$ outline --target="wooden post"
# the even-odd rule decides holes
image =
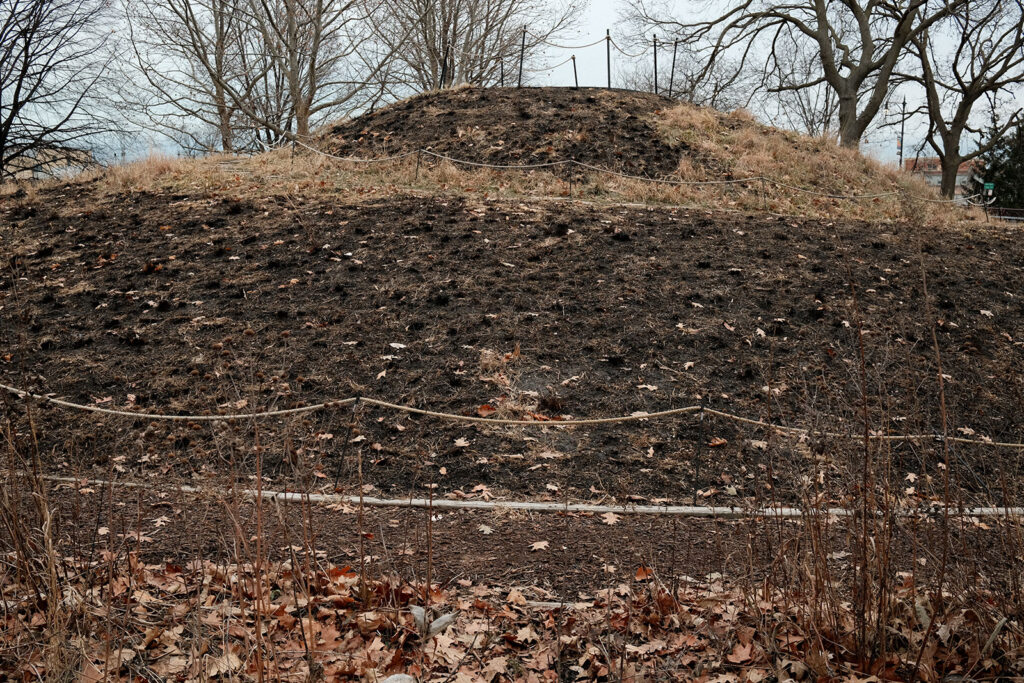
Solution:
[[[504,87],[505,76],[504,73],[504,64],[503,59],[500,62],[500,87]]]
[[[657,37],[655,33],[653,36],[653,48],[654,70],[654,93],[658,95],[658,76],[657,53],[658,48]]]
[[[676,65],[676,58],[678,43],[678,38],[674,42],[673,50],[672,63],[670,74],[670,81],[668,95],[669,98],[672,98],[673,94],[674,78],[674,73]]]
[[[574,88],[577,89],[579,88],[577,71],[575,55],[572,55],[571,58],[573,67],[574,79]]]
[[[606,49],[607,71],[607,88],[610,89],[611,87],[611,69],[610,52],[611,48],[610,29],[606,29]]]
[[[522,87],[522,80],[523,66],[525,51],[525,46],[527,31],[526,27],[524,25],[523,29],[520,58],[518,79],[518,83],[517,87],[520,88]]]
[[[415,175],[415,179],[417,182],[420,170],[422,150],[418,148],[417,153],[416,166]]]

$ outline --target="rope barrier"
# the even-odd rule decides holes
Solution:
[[[387,409],[451,421],[498,426],[563,427],[618,423],[661,418],[677,415],[702,412],[741,423],[758,426],[792,436],[860,440],[863,436],[833,432],[819,432],[809,429],[775,424],[697,405],[652,412],[636,412],[629,415],[600,418],[588,418],[561,420],[485,418],[419,408],[366,397],[355,397],[333,400],[302,407],[240,414],[225,414],[171,415],[104,408],[97,406],[80,404],[48,396],[36,394],[1,383],[0,388],[23,398],[31,398],[71,409],[141,419],[177,421],[220,421],[236,419],[257,419],[304,413],[351,405],[358,401]],[[873,441],[942,441],[944,436],[936,434],[872,434],[867,437]],[[989,447],[1024,449],[1024,443],[1005,442],[957,437],[946,437],[946,441]]]
[[[130,411],[106,408],[99,406],[79,404],[48,396],[36,394],[0,383],[0,388],[24,399],[31,398],[67,408],[89,412],[141,419],[175,421],[220,421],[238,419],[255,419],[299,414],[352,404],[357,399],[353,398],[325,402],[302,407],[248,413],[199,415],[175,415]]]
[[[633,175],[571,159],[531,164],[498,164],[474,161],[452,157],[428,150],[421,149],[387,157],[360,158],[356,157],[343,157],[324,152],[300,141],[296,140],[297,144],[315,153],[334,159],[359,163],[377,163],[401,159],[420,153],[461,165],[499,170],[524,170],[571,165],[597,172],[633,180],[680,186],[702,186],[748,184],[764,181],[780,187],[807,194],[834,199],[849,200],[863,200],[899,196],[935,203],[956,204],[956,200],[935,199],[911,194],[900,190],[883,193],[859,195],[850,195],[822,192],[785,183],[766,176],[754,176],[742,178],[699,181],[680,180]]]
[[[574,160],[568,162],[579,167],[624,178],[659,183],[677,185],[692,185],[696,186],[709,185],[740,184],[753,182],[767,179],[759,176],[737,179],[726,179],[702,181],[692,181],[669,179],[662,179],[628,174]]]
[[[647,54],[646,47],[643,51],[634,54],[627,52],[616,43],[614,39],[610,39],[611,44],[618,52],[627,57],[631,58],[635,58],[643,56]]]
[[[315,148],[295,138],[294,142],[303,148],[332,159],[357,163],[382,163],[402,159],[417,154],[419,150],[386,157],[371,157],[367,158],[349,157],[344,157],[325,152]]]
[[[549,41],[546,37],[527,32],[528,35],[536,39],[541,43],[545,45],[559,49],[563,49],[576,50],[588,48],[605,42],[606,38],[604,36],[593,42],[583,45],[574,46],[557,44]]]
[[[644,515],[671,515],[688,517],[728,519],[745,519],[761,517],[801,519],[809,514],[819,515],[824,514],[838,518],[855,516],[859,511],[846,508],[815,508],[807,509],[785,506],[772,506],[748,508],[736,506],[702,506],[644,505],[632,504],[612,505],[505,500],[475,501],[435,498],[429,499],[412,497],[391,499],[366,496],[263,490],[259,492],[250,488],[244,488],[240,491],[249,498],[289,503],[312,503],[328,505],[343,504],[382,507],[471,510],[482,511],[516,510],[538,512],[577,512],[597,514],[609,513]],[[976,517],[1024,517],[1024,507],[985,507],[963,508],[952,505],[935,505],[925,508],[900,508],[894,511],[896,515],[903,517],[937,516],[947,507],[951,516]],[[58,483],[129,488],[166,492],[167,488],[139,482],[115,481],[52,475],[39,475],[41,479]],[[228,494],[223,487],[200,487],[188,485],[177,485],[173,490],[194,495]]]
[[[573,57],[572,56],[559,63],[549,67],[541,68],[533,68],[523,70],[527,73],[543,73],[551,71],[572,61]]]
[[[443,419],[474,423],[482,423],[496,425],[541,426],[569,426],[607,424],[659,418],[699,411],[700,406],[690,406],[651,413],[640,412],[625,416],[602,418],[591,418],[564,420],[524,420],[493,418],[474,417],[416,408],[374,399],[363,397],[363,402],[386,408]]]
[[[519,169],[517,170],[551,167],[572,164],[573,160],[562,160],[532,164],[500,165],[466,160],[451,157],[424,149],[419,151],[426,155],[445,160],[458,164],[476,167],[499,169]]]
[[[910,196],[903,192],[899,191],[895,191],[883,193],[860,195],[844,195],[822,192],[793,185],[790,185],[767,177],[763,179],[777,186],[782,187],[803,193],[818,196],[837,199],[871,199],[902,195]]]

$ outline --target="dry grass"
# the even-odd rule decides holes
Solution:
[[[329,197],[343,201],[359,201],[399,193],[453,194],[472,197],[513,199],[570,197],[600,203],[639,203],[732,211],[766,211],[778,215],[889,221],[916,220],[932,225],[955,226],[979,220],[971,212],[917,198],[938,198],[922,181],[824,140],[764,127],[743,110],[724,115],[709,109],[682,105],[660,113],[657,124],[666,142],[683,148],[677,172],[679,180],[700,182],[763,176],[771,180],[719,185],[673,185],[587,171],[571,178],[545,171],[498,170],[467,167],[426,157],[370,164],[341,161],[304,150],[281,149],[251,157],[220,155],[193,160],[154,156],[134,163],[86,172],[66,182],[93,182],[102,196],[144,191],[240,197],[250,196]],[[46,183],[35,183],[20,189],[5,185],[0,195],[29,202]],[[892,196],[862,199],[837,199],[799,191],[770,181],[829,194],[859,194],[900,193]]]
[[[798,213],[817,216],[838,214],[847,217],[898,219],[905,215],[905,196],[872,198],[847,201],[818,196],[771,183],[773,181],[826,194],[849,195],[873,195],[894,192],[939,200],[939,196],[920,179],[866,157],[856,151],[839,147],[830,139],[806,136],[761,125],[745,109],[725,114],[710,109],[682,104],[658,113],[655,122],[664,141],[682,148],[678,176],[685,180],[711,180],[729,178],[765,177],[769,179],[768,209],[782,213]],[[924,201],[925,211],[915,210],[913,214],[941,223],[949,222],[951,211],[939,204],[929,208]]]

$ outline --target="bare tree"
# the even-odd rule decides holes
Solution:
[[[794,87],[814,80],[821,69],[817,54],[806,45],[792,40],[788,50],[780,52],[777,60],[779,69],[768,75],[768,91],[761,105],[766,112],[772,112],[771,118],[779,118],[786,127],[811,135],[824,137],[833,136],[837,129],[838,100],[835,90],[822,83],[805,87]]]
[[[722,59],[737,59],[742,63],[763,59],[764,87],[779,90],[800,90],[824,84],[833,90],[838,101],[839,138],[843,146],[856,147],[889,93],[892,77],[910,42],[935,24],[947,18],[968,0],[734,0],[730,0],[723,11],[715,6],[711,19],[688,21],[673,18],[670,9],[656,0],[628,0],[629,14],[635,24],[647,30],[654,26],[692,43],[700,53],[705,71]],[[808,80],[783,86],[771,83],[771,76],[782,68],[792,43],[805,44],[818,58],[820,69]],[[712,5],[705,3],[705,14]]]
[[[368,17],[376,7],[376,1],[354,0],[247,0],[248,18],[261,44],[251,54],[264,60],[282,77],[293,115],[295,134],[300,138],[308,138],[314,120],[331,114],[336,115],[347,105],[353,103],[364,92],[364,88],[383,67],[383,63],[370,64],[369,69],[361,68],[359,51],[370,37]],[[259,124],[272,128],[281,126],[248,103],[245,95],[230,88],[239,106]]]
[[[686,46],[681,43],[677,47],[671,43],[659,46],[659,66],[658,83],[657,93],[674,99],[699,106],[711,107],[723,111],[728,111],[749,106],[756,91],[756,84],[751,82],[752,74],[747,70],[738,69],[735,64],[719,63],[712,73],[702,74],[702,67],[695,61]],[[622,87],[634,90],[655,92],[653,64],[649,58],[634,63],[632,68],[627,68],[621,76]]]
[[[912,45],[921,69],[905,76],[923,88],[925,95],[924,109],[930,118],[926,140],[939,157],[942,172],[941,194],[949,199],[955,197],[957,172],[962,164],[987,152],[1021,119],[1022,110],[1018,108],[993,130],[972,125],[972,112],[979,101],[988,101],[993,111],[998,107],[1000,95],[1009,95],[1024,82],[1024,5],[1021,0],[972,0],[963,5],[945,22],[933,31],[922,32],[913,38]],[[968,153],[962,150],[964,133],[982,136],[982,132],[990,134]],[[940,31],[949,34],[955,47],[950,51],[939,46],[949,41],[938,37]]]
[[[91,107],[109,61],[105,48],[109,34],[102,32],[100,22],[105,13],[106,3],[101,0],[1,0],[0,5],[0,178],[9,178],[20,172],[49,172],[66,165],[81,165],[90,155],[82,149],[88,141],[109,128],[98,107]]]
[[[526,61],[533,62],[544,51],[545,46],[570,28],[581,7],[579,0],[567,0],[563,5],[541,0],[388,0],[373,15],[375,38],[396,55],[392,73],[396,87],[418,92],[436,89],[452,83],[497,84],[504,67],[507,83],[514,83],[518,73],[520,50],[524,51]]]
[[[126,0],[124,4],[125,16],[129,33],[128,52],[131,76],[142,76],[124,99],[125,109],[131,119],[145,127],[151,127],[171,137],[185,148],[206,152],[212,151],[209,132],[215,131],[219,149],[232,153],[239,143],[236,133],[239,122],[238,111],[222,83],[236,81],[239,92],[249,95],[262,75],[260,69],[244,62],[242,46],[244,38],[243,16],[236,0],[167,0],[157,3],[146,0]]]

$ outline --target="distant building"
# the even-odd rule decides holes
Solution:
[[[939,157],[918,157],[904,160],[904,170],[922,176],[926,183],[937,188],[941,186],[942,172]],[[965,194],[964,186],[970,178],[975,166],[975,160],[969,160],[960,165],[957,174],[955,194],[958,198]]]

